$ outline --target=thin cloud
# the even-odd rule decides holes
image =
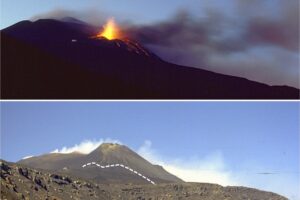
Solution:
[[[153,149],[151,141],[147,140],[138,150],[137,152],[142,156],[151,162],[163,166],[166,170],[184,180],[188,182],[199,182],[214,183],[219,184],[224,186],[235,185],[239,185],[234,179],[231,171],[227,170],[224,162],[222,154],[219,152],[215,152],[209,155],[202,159],[197,158],[181,159],[170,159],[172,160],[162,158],[157,152],[157,151]]]
[[[30,156],[26,156],[22,158],[22,160],[27,159],[33,157],[33,155],[28,155]]]

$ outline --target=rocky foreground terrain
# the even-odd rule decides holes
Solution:
[[[131,184],[102,184],[82,179],[75,178],[74,176],[65,175],[55,172],[43,170],[37,170],[20,164],[10,163],[2,160],[0,163],[1,171],[1,199],[5,200],[16,199],[46,199],[50,200],[85,199],[100,199],[107,200],[120,199],[124,200],[128,199],[145,200],[175,200],[179,199],[194,200],[219,200],[223,199],[230,200],[286,200],[287,198],[273,193],[242,187],[223,187],[215,184],[197,183],[173,183],[153,185],[149,184],[141,184],[137,185]]]

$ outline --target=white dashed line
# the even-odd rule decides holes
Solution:
[[[155,182],[154,182],[147,177],[141,174],[129,167],[122,164],[115,164],[107,165],[103,166],[95,162],[90,162],[92,163],[87,163],[83,165],[82,164],[82,168],[84,168],[91,165],[95,165],[100,168],[102,169],[106,168],[115,167],[121,167],[126,169],[131,172],[132,172],[137,175],[154,185],[155,185]]]

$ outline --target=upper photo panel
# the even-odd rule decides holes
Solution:
[[[18,1],[2,0],[1,9],[1,99],[8,99],[299,99],[299,0],[174,0],[121,0],[78,0],[68,1],[36,0]]]

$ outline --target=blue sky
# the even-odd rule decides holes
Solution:
[[[69,103],[57,102],[45,103],[39,102],[27,103],[13,103],[7,102],[2,104],[2,108],[3,158],[15,161],[27,154],[40,154],[65,145],[69,146],[86,139],[112,138],[117,139],[136,149],[145,140],[151,140],[160,150],[164,154],[168,156],[185,156],[193,154],[202,156],[214,150],[221,150],[224,154],[229,156],[232,163],[236,164],[241,158],[245,157],[266,163],[271,166],[290,168],[297,171],[297,161],[298,137],[299,104],[295,103],[226,103],[196,103],[179,103],[173,102],[163,103],[123,102],[84,103],[76,102]],[[179,151],[175,151],[172,146],[176,147]],[[29,145],[24,148],[24,142]],[[181,145],[177,146],[179,140]],[[36,140],[41,141],[36,144]],[[167,140],[169,145],[165,145]]]
[[[160,163],[175,173],[183,169],[197,170],[197,166],[204,170],[216,170],[219,174],[228,176],[225,181],[216,178],[216,182],[227,184],[243,184],[272,190],[277,188],[265,188],[266,181],[279,180],[288,182],[292,185],[299,184],[299,103],[295,102],[66,102],[1,102],[1,158],[10,161],[16,161],[28,155],[38,155],[66,147],[71,147],[86,140],[96,141],[108,138],[119,141],[137,151],[151,161]],[[172,164],[180,166],[180,170],[172,168]],[[269,172],[274,174],[269,176],[258,173]],[[282,193],[292,193],[283,190]],[[212,167],[203,168],[203,165]],[[263,180],[258,183],[259,178]]]

